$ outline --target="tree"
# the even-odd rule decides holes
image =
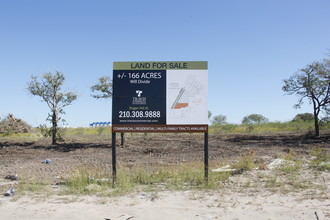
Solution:
[[[91,91],[95,93],[91,96],[97,99],[102,98],[112,98],[112,80],[110,77],[106,76],[98,78],[99,82],[91,87]]]
[[[208,114],[208,119],[210,119],[212,115],[212,113],[209,109]]]
[[[221,115],[214,116],[211,122],[213,126],[214,125],[223,125],[227,123],[227,121],[226,123],[227,118],[226,116],[219,114]]]
[[[267,123],[270,121],[267,118],[260,114],[251,114],[249,115],[244,117],[242,121],[242,124],[260,124]]]
[[[314,119],[314,115],[311,113],[300,113],[302,114],[297,114],[292,121],[305,121],[303,122],[309,121],[313,121]]]
[[[52,144],[56,144],[57,142],[58,123],[61,119],[60,114],[65,114],[64,107],[71,105],[72,102],[77,99],[77,95],[70,91],[66,92],[62,92],[62,87],[64,83],[65,79],[64,74],[60,72],[56,71],[55,75],[51,73],[46,73],[41,76],[43,77],[32,76],[32,81],[28,83],[27,90],[33,95],[41,97],[42,101],[46,102],[51,111],[46,120],[50,121],[52,125],[51,131],[52,139]]]
[[[92,94],[92,97],[98,99],[102,98],[107,99],[112,98],[112,87],[113,85],[112,80],[111,78],[107,76],[103,76],[98,79],[98,83],[92,86],[91,87],[91,91],[95,94]],[[121,146],[125,145],[124,144],[124,134],[125,133],[121,132]]]
[[[295,94],[299,97],[298,102],[294,107],[299,108],[304,104],[303,100],[305,99],[309,100],[309,102],[313,107],[313,111],[315,130],[315,136],[319,136],[319,115],[322,110],[326,111],[329,110],[330,98],[330,67],[329,60],[324,60],[321,62],[315,62],[301,69],[296,73],[288,79],[283,79],[284,85],[281,89],[287,94],[291,95]]]

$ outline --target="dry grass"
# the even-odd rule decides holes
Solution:
[[[127,194],[141,191],[154,193],[156,199],[158,191],[169,190],[221,190],[225,189],[244,190],[248,189],[253,191],[264,190],[272,192],[287,193],[310,190],[315,190],[322,193],[328,190],[327,180],[324,178],[329,178],[328,168],[321,164],[325,163],[329,163],[329,155],[320,149],[310,151],[313,157],[309,158],[303,158],[294,152],[290,152],[281,156],[284,162],[273,170],[259,170],[256,155],[252,152],[238,158],[236,161],[232,161],[231,167],[239,170],[243,169],[243,173],[229,172],[210,172],[208,183],[204,178],[204,167],[202,163],[193,162],[147,168],[145,167],[131,167],[119,166],[117,180],[113,185],[112,175],[108,169],[95,166],[85,166],[77,167],[69,172],[66,176],[61,179],[60,183],[53,192],[63,195],[84,195],[115,196]],[[45,194],[49,193],[51,188],[43,180],[32,178],[23,178],[20,183],[19,191],[35,194]],[[213,163],[211,169],[224,163]]]

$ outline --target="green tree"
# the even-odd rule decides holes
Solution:
[[[210,119],[212,115],[212,113],[209,109],[208,114],[208,119]]]
[[[297,114],[292,121],[305,121],[303,122],[309,121],[313,121],[314,119],[314,115],[310,113],[300,113],[302,114]]]
[[[329,60],[324,60],[321,62],[315,62],[301,69],[296,73],[289,78],[283,80],[284,84],[282,90],[287,94],[291,95],[295,94],[299,97],[298,102],[294,107],[299,108],[304,104],[303,100],[306,98],[313,107],[313,111],[315,130],[315,137],[320,135],[319,115],[322,110],[329,111],[330,97],[330,69]]]
[[[214,125],[223,125],[227,123],[226,120],[227,122],[227,117],[223,115],[219,114],[221,115],[214,116],[211,122],[213,126]]]
[[[95,99],[104,98],[112,98],[112,80],[110,77],[106,76],[102,77],[101,76],[98,80],[98,83],[92,86],[91,87],[91,91],[93,92],[92,97],[97,98]]]
[[[247,116],[245,116],[242,120],[242,124],[260,124],[267,123],[270,121],[267,118],[260,114],[251,114]]]
[[[72,102],[77,99],[77,95],[70,91],[66,92],[62,92],[62,87],[65,81],[65,77],[63,73],[56,71],[56,74],[48,73],[43,74],[41,77],[31,76],[32,80],[28,83],[27,90],[33,95],[41,97],[42,101],[46,102],[51,111],[48,115],[47,120],[51,122],[52,126],[51,130],[52,138],[52,144],[56,144],[58,137],[58,124],[61,119],[60,114],[65,114],[64,109],[66,106],[71,105]]]
[[[101,98],[108,99],[112,98],[112,91],[113,83],[112,79],[108,76],[104,76],[99,78],[97,84],[91,86],[92,96],[94,98],[99,99]],[[124,134],[125,133],[121,132],[121,146],[125,145],[124,144]]]

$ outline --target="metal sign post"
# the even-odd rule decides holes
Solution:
[[[112,170],[113,180],[113,184],[115,183],[117,174],[116,165],[116,133],[114,132],[112,132]]]
[[[208,170],[209,165],[208,160],[209,156],[208,158],[208,132],[207,132],[205,133],[204,134],[204,177],[207,182],[208,182],[208,174],[209,168]]]

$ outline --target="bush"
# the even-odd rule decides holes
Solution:
[[[260,114],[250,114],[252,115],[245,116],[242,121],[242,124],[262,124],[267,123],[270,121],[267,118]]]
[[[40,125],[37,127],[40,132],[42,136],[46,137],[50,137],[51,135],[51,129],[49,128],[44,124],[43,124],[41,125]]]

